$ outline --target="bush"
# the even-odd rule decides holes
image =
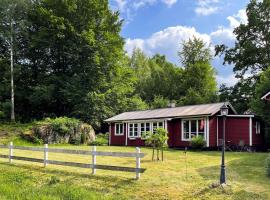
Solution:
[[[191,140],[191,147],[194,149],[202,149],[206,144],[206,143],[203,137],[201,136],[196,136],[198,137],[193,137]]]
[[[95,141],[91,142],[90,145],[95,146],[104,146],[108,145],[109,137],[109,133],[104,134],[100,133],[96,135],[96,137]]]
[[[269,177],[270,177],[270,155],[266,158],[265,162],[266,172]]]
[[[56,119],[47,118],[42,121],[36,123],[36,124],[33,128],[31,134],[28,134],[32,137],[35,137],[41,140],[45,143],[51,144],[62,143],[62,144],[67,143],[78,145],[81,144],[90,144],[95,138],[95,133],[93,128],[89,124],[83,123],[77,119],[65,117],[54,118]]]

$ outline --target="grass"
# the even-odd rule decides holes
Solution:
[[[270,199],[270,179],[266,175],[264,167],[264,161],[268,153],[254,153],[232,152],[226,153],[226,159],[228,186],[224,188],[220,187],[214,187],[219,178],[220,166],[220,152],[211,151],[197,152],[187,152],[187,177],[186,173],[185,155],[183,151],[175,150],[169,150],[165,151],[165,158],[164,162],[151,161],[151,149],[146,148],[142,148],[142,152],[147,153],[146,157],[142,159],[141,167],[146,168],[145,172],[138,181],[134,180],[135,173],[121,172],[98,170],[96,175],[91,175],[91,169],[87,169],[50,165],[46,169],[40,164],[21,161],[14,161],[13,164],[8,164],[6,159],[0,159],[0,193],[1,199],[79,199],[77,200],[90,199],[155,199],[218,199]],[[97,157],[97,164],[126,166],[135,167],[135,160],[130,158]],[[49,159],[87,163],[91,163],[91,156],[86,156],[49,153]],[[111,151],[132,152],[136,151],[134,147],[115,147],[101,146],[96,148],[101,151]],[[42,152],[32,152],[28,151],[14,150],[14,155],[38,158],[43,158]],[[89,149],[92,147],[86,146],[63,146],[60,148],[79,149]],[[7,150],[0,148],[1,154],[7,154]]]

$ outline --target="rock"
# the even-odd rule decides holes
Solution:
[[[95,139],[95,132],[91,125],[84,123],[78,122],[80,123],[72,124],[73,125],[68,124],[68,125],[64,124],[63,127],[58,128],[60,127],[55,128],[49,123],[35,126],[32,130],[32,136],[41,139],[44,143],[51,144],[64,143],[64,144],[68,143],[75,144],[88,144],[94,141]],[[60,129],[63,128],[63,130]]]

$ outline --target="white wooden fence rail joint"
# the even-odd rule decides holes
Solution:
[[[13,151],[13,142],[10,142],[9,145],[9,163],[13,162],[12,161]]]
[[[138,155],[136,158],[136,179],[138,180],[140,177],[140,169],[139,171],[140,167],[140,158]],[[136,147],[136,152],[139,156],[140,152],[140,148],[138,147]]]
[[[92,174],[95,174],[96,172],[96,167],[95,169],[96,161],[96,153],[95,155],[96,150],[96,146],[93,146],[92,149],[93,154],[92,155]]]
[[[48,163],[47,160],[48,162],[48,144],[45,144],[44,147],[44,167],[46,167]]]

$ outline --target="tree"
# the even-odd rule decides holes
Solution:
[[[203,41],[203,40],[194,36],[192,37],[194,38],[190,38],[182,43],[182,50],[178,52],[178,57],[179,55],[180,60],[185,67],[190,66],[188,65],[193,65],[198,62],[209,62],[212,58],[211,52],[209,46],[206,45]]]
[[[7,59],[8,53],[10,58],[10,94],[11,98],[10,103],[11,104],[10,117],[11,121],[15,121],[15,100],[14,95],[15,97],[14,86],[14,64],[15,62],[14,55],[17,55],[16,60],[18,61],[20,60],[18,51],[20,45],[21,39],[24,35],[27,9],[28,4],[31,2],[27,0],[2,0],[0,3],[0,28],[1,32],[0,36],[2,55],[2,59]]]
[[[164,159],[164,153],[163,155],[164,147],[168,146],[167,145],[168,136],[168,132],[165,129],[161,128],[157,128],[155,131],[155,133],[153,132],[146,132],[143,136],[146,140],[145,139],[146,144],[151,146],[153,150],[152,153],[152,160],[154,160],[154,153],[156,149],[156,157],[158,161],[159,159],[159,152],[161,149],[162,157],[162,162]]]
[[[270,114],[269,116],[270,110],[270,103],[262,100],[261,97],[265,94],[270,91],[270,67],[268,67],[268,69],[263,72],[259,75],[260,77],[255,87],[255,95],[250,104],[252,111],[253,111],[259,116],[263,119],[266,124],[266,138],[269,145],[270,143]]]
[[[158,108],[164,108],[168,107],[168,106],[170,102],[169,100],[161,96],[155,96],[153,101],[151,103],[151,108],[155,109]]]
[[[260,72],[265,71],[270,65],[270,32],[269,28],[270,20],[270,1],[268,0],[259,1],[255,0],[251,0],[247,7],[246,11],[247,17],[247,24],[241,24],[236,28],[234,29],[234,33],[236,36],[236,40],[235,44],[231,49],[223,44],[215,46],[216,55],[224,55],[224,64],[228,63],[234,65],[233,69],[237,78],[240,78],[240,80],[233,90],[238,92],[237,98],[241,98],[242,107],[248,108],[250,103],[251,98],[254,96],[255,89],[255,85],[259,77]]]
[[[184,65],[183,79],[183,83],[182,83],[184,90],[186,93],[184,97],[180,98],[179,104],[191,104],[204,103],[208,103],[216,101],[217,95],[217,85],[215,77],[216,73],[214,69],[210,64],[211,60],[211,56],[209,47],[200,39],[194,38],[187,41],[183,43],[183,50],[178,53]]]

